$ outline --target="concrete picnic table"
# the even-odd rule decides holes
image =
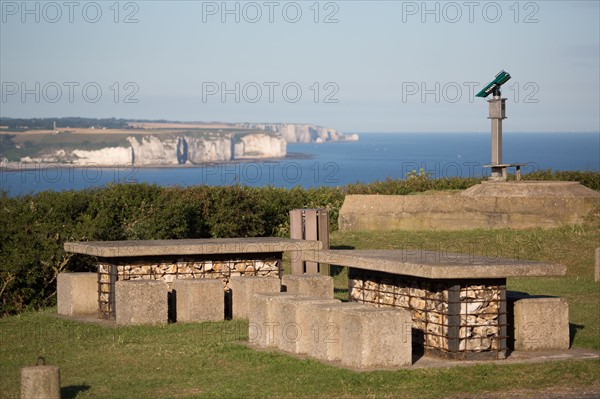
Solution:
[[[114,289],[116,280],[162,279],[170,283],[175,279],[184,278],[217,278],[222,280],[226,289],[230,276],[280,276],[283,252],[320,250],[323,246],[320,241],[270,237],[246,238],[194,239],[69,242],[64,244],[64,251],[97,257],[98,289],[98,300],[100,313],[103,318],[114,319]]]
[[[318,251],[303,251],[302,256],[303,261],[319,262],[348,267],[349,300],[373,305],[398,307],[410,310],[412,315],[413,343],[422,348],[426,353],[454,359],[496,359],[505,357],[507,350],[507,316],[506,277],[520,277],[565,276],[566,266],[524,260],[486,257],[477,255],[419,250],[323,250]]]

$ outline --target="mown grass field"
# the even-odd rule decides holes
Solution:
[[[247,322],[239,320],[197,324],[176,324],[160,327],[137,327],[117,328],[67,321],[54,316],[55,308],[0,319],[0,384],[3,397],[11,398],[19,396],[19,371],[21,367],[34,364],[38,355],[45,356],[47,363],[60,365],[63,398],[176,398],[199,397],[249,398],[278,397],[311,398],[410,398],[543,396],[561,392],[576,397],[583,392],[600,392],[600,361],[569,361],[514,365],[483,365],[438,369],[356,372],[271,351],[256,351],[242,344],[247,338]],[[570,226],[549,230],[481,230],[462,232],[406,232],[360,233],[336,232],[331,235],[332,246],[365,249],[421,248],[457,252],[470,248],[473,253],[563,263],[568,267],[568,276],[561,278],[509,279],[508,289],[562,296],[569,301],[574,346],[600,350],[600,284],[593,282],[594,248],[600,244],[600,231],[596,220],[582,226]],[[338,295],[343,296],[346,285],[346,275],[343,271],[335,276]]]

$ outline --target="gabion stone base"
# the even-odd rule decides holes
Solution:
[[[98,258],[98,303],[101,317],[105,319],[115,319],[114,308],[114,288],[116,281],[129,280],[162,280],[168,282],[170,291],[172,282],[177,279],[211,278],[221,280],[225,291],[229,289],[228,284],[231,277],[238,276],[275,276],[280,277],[282,253],[262,253],[258,254],[228,255],[182,256],[135,258]]]
[[[410,310],[413,324],[413,343],[427,354],[452,359],[499,359],[507,357],[506,279],[487,279],[459,280],[429,279],[385,273],[354,268],[349,268],[349,296],[351,301],[370,304],[380,307],[390,306]]]

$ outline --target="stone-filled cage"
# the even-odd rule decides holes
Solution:
[[[228,290],[229,278],[236,276],[281,276],[281,253],[260,253],[256,254],[230,255],[224,254],[181,256],[166,256],[141,258],[98,258],[98,300],[100,317],[104,319],[115,319],[115,281],[120,280],[165,280],[169,285],[176,279],[205,278],[221,279],[223,283],[224,291]]]
[[[467,280],[449,279],[428,279],[353,268],[349,268],[349,300],[380,306],[398,307],[409,310],[412,317],[413,344],[415,351],[451,359],[500,359],[506,357],[507,341],[506,279],[471,279]]]

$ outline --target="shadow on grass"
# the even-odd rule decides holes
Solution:
[[[576,324],[572,323],[569,323],[569,348],[571,348],[573,344],[576,335],[578,331],[583,329],[586,327],[583,325]]]
[[[346,245],[338,245],[336,246],[330,246],[330,248],[328,249],[335,250],[354,250],[355,248],[354,246]]]
[[[76,398],[77,396],[80,392],[84,392],[90,389],[90,385],[84,384],[80,385],[74,385],[63,387],[61,389],[61,398],[64,399],[69,399]]]

